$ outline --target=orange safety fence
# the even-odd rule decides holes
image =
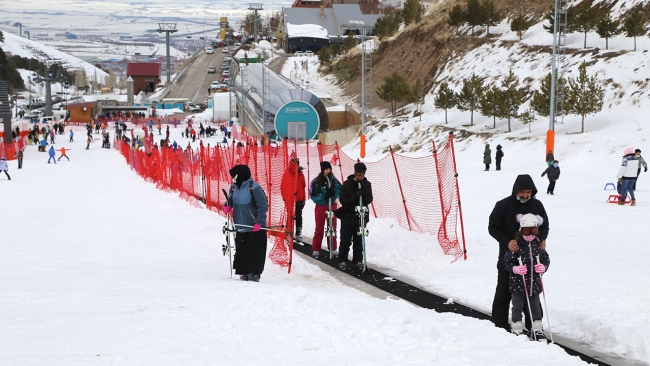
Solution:
[[[11,135],[8,142],[6,141],[4,136],[4,132],[0,132],[0,141],[3,141],[0,144],[0,158],[4,158],[7,160],[13,160],[17,158],[16,154],[19,150],[23,150],[27,144],[28,131],[20,131],[19,135],[14,142],[11,142]]]
[[[245,164],[250,167],[252,179],[263,187],[267,195],[269,208],[267,222],[268,233],[274,244],[269,256],[273,263],[291,268],[292,240],[286,238],[293,234],[293,225],[295,201],[283,202],[280,183],[289,163],[289,157],[294,151],[304,169],[307,191],[311,182],[320,172],[320,161],[330,161],[333,167],[333,174],[343,183],[353,172],[353,167],[357,160],[350,157],[340,150],[338,144],[327,145],[312,141],[300,142],[285,140],[282,145],[258,145],[256,139],[233,127],[232,132],[234,138],[245,143],[213,147],[202,145],[194,149],[188,144],[187,149],[157,148],[148,138],[145,142],[145,149],[133,149],[121,140],[116,140],[114,145],[126,159],[131,168],[148,181],[155,183],[159,189],[179,192],[180,196],[196,206],[202,201],[207,208],[222,214],[222,204],[225,200],[222,190],[228,190],[231,183],[229,171],[234,165]],[[370,212],[376,218],[395,218],[401,226],[409,230],[434,235],[445,254],[453,256],[455,260],[467,256],[463,237],[462,247],[457,232],[458,223],[463,224],[453,146],[453,135],[451,134],[442,149],[433,148],[433,154],[423,157],[413,158],[396,154],[392,151],[379,161],[367,163],[366,177],[373,185],[373,201]]]

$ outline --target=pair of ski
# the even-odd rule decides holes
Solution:
[[[224,256],[227,255],[229,256],[231,279],[233,272],[233,257],[232,252],[235,248],[235,239],[237,231],[234,224],[233,212],[231,211],[227,213],[227,220],[224,224],[222,231],[226,238],[226,244],[222,245],[222,251]],[[225,189],[221,189],[226,199],[226,205],[228,205],[230,198],[228,193]],[[237,178],[237,174],[233,179],[233,185]]]

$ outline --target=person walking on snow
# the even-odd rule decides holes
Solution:
[[[364,177],[367,169],[365,164],[357,162],[354,166],[354,174],[347,177],[347,179],[343,184],[341,189],[339,201],[342,205],[334,213],[341,221],[339,257],[339,269],[344,270],[348,268],[348,255],[351,244],[353,245],[353,253],[352,260],[356,269],[364,269],[363,257],[362,240],[359,232],[360,224],[360,219],[356,213],[356,208],[359,204],[360,198],[363,206],[368,206],[373,200],[372,189],[371,182]],[[369,210],[366,209],[365,224],[369,219]]]
[[[50,160],[53,160],[56,165],[56,163],[57,161],[55,157],[55,150],[53,146],[52,146],[48,152],[49,155],[48,164],[50,163]]]
[[[553,164],[554,158],[554,154],[553,156],[552,150],[549,150],[546,156],[547,167],[548,165],[549,167]]]
[[[70,133],[69,135],[70,139],[69,142],[73,142],[74,133],[72,129],[70,129]]]
[[[8,173],[8,165],[5,158],[3,157],[1,158],[0,159],[0,172],[4,172],[8,179],[9,180],[11,180],[11,178],[9,174]]]
[[[641,150],[639,149],[635,149],[635,155],[639,161],[639,166],[637,170],[637,178],[636,178],[632,188],[633,191],[636,191],[636,184],[641,171],[641,166],[643,166],[645,173],[648,170],[646,161],[645,161],[641,155]]]
[[[306,184],[303,169],[299,164],[299,160],[294,152],[292,152],[288,166],[283,174],[281,182],[281,192],[283,200],[288,212],[290,204],[294,204],[295,210],[294,215],[295,219],[295,242],[302,242],[302,228],[303,224],[302,213],[306,201],[305,192]]]
[[[501,170],[501,161],[504,154],[502,150],[502,146],[497,144],[495,158],[496,170],[499,171]]]
[[[542,217],[544,221],[539,223],[537,237],[541,240],[540,247],[545,250],[549,227],[549,220],[543,204],[535,198],[537,191],[532,178],[527,174],[517,176],[513,186],[511,195],[497,202],[489,217],[488,232],[499,243],[499,251],[497,265],[497,283],[492,308],[492,320],[495,326],[510,331],[510,326],[508,320],[509,308],[511,297],[509,290],[509,273],[502,265],[504,256],[508,250],[513,251],[519,250],[519,246],[515,238],[516,234],[519,230],[520,226],[516,215],[531,213]],[[525,319],[526,326],[529,330],[531,326],[529,314]],[[525,307],[524,312],[529,311]]]
[[[267,235],[263,229],[266,225],[268,206],[266,195],[262,187],[251,179],[250,167],[242,164],[233,167],[229,172],[234,181],[230,188],[229,197],[223,209],[225,213],[232,213],[234,225],[237,231],[235,239],[235,252],[233,266],[241,280],[259,282],[265,264],[267,245]]]
[[[17,151],[17,152],[15,155],[16,158],[17,156],[18,164],[18,169],[22,169],[23,157],[23,149]]]
[[[515,237],[519,248],[517,251],[507,251],[503,260],[503,267],[510,273],[509,280],[509,290],[512,300],[512,333],[519,335],[523,334],[522,313],[529,301],[532,314],[534,334],[529,336],[531,340],[543,341],[547,340],[543,331],[542,316],[542,310],[539,295],[542,291],[541,275],[547,271],[550,264],[549,254],[540,247],[540,241],[537,236],[538,228],[543,222],[543,217],[530,214],[516,216],[520,224],[520,228]]]
[[[560,173],[559,162],[556,160],[554,160],[552,165],[548,167],[541,175],[542,178],[545,175],[547,175],[549,183],[546,194],[554,195],[554,190],[556,182],[560,178]]]
[[[67,149],[64,147],[60,148],[62,149],[56,150],[61,152],[61,156],[56,160],[59,161],[60,161],[61,158],[66,157],[67,160],[70,161],[69,157],[66,154],[67,150],[68,151],[72,149]]]
[[[618,180],[621,184],[621,188],[620,197],[618,203],[620,205],[625,205],[625,200],[628,193],[631,195],[631,206],[635,206],[636,203],[634,191],[632,188],[637,178],[637,172],[639,165],[639,161],[632,148],[627,148],[624,152],[621,165],[617,176]]]
[[[322,245],[329,206],[330,202],[332,211],[337,209],[336,199],[339,199],[342,188],[342,183],[332,174],[332,166],[327,160],[320,163],[321,173],[311,181],[309,190],[311,199],[315,204],[315,229],[312,241],[312,256],[318,258]],[[337,241],[336,237],[337,221],[334,216],[332,219],[333,232],[332,243],[332,251],[337,252]],[[329,250],[329,239],[327,249]],[[329,189],[328,186],[328,179],[329,181]]]
[[[485,171],[489,171],[489,167],[491,163],[491,150],[489,146],[491,145],[487,144],[485,146],[483,162],[485,165]]]

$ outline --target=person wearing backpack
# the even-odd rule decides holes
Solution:
[[[247,165],[240,164],[233,167],[229,172],[233,180],[226,203],[223,208],[225,214],[232,213],[234,225],[237,231],[235,239],[235,252],[233,266],[241,280],[259,282],[265,264],[267,245],[266,225],[268,206],[266,195],[262,187],[251,179],[251,171]]]

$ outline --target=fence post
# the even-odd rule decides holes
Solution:
[[[337,141],[335,141],[335,145],[336,153],[338,161],[339,171],[340,169],[341,182],[345,182],[345,177],[343,174],[342,169],[342,165],[340,157],[340,149]]]
[[[307,175],[307,181],[310,182],[311,182],[310,177],[310,166],[309,168],[310,160],[309,141],[310,140],[306,140],[306,150],[307,152],[306,157],[307,163],[306,161]]]
[[[394,151],[392,150],[392,146],[389,146],[389,148],[391,156],[393,162],[396,175],[403,203],[406,217],[409,228],[409,231],[412,231],[410,220],[410,217],[402,187],[400,178],[395,159],[394,155]]]
[[[444,233],[445,238],[447,237],[446,222],[446,218],[443,198],[442,189],[441,179],[439,167],[439,163],[437,155],[437,149],[434,141],[432,139],[433,151],[434,163],[436,171],[436,179],[438,187],[438,191],[439,195],[441,212],[442,216],[442,225]]]
[[[453,141],[453,132],[449,132],[449,137],[448,144],[450,145],[451,149],[452,158],[454,166],[454,173],[456,189],[458,200],[459,213],[461,229],[461,235],[463,242],[463,252],[464,260],[468,259],[467,258],[467,254],[465,241],[464,228],[463,218],[462,213],[462,209],[460,197],[458,179],[457,167],[456,163],[454,146]]]

